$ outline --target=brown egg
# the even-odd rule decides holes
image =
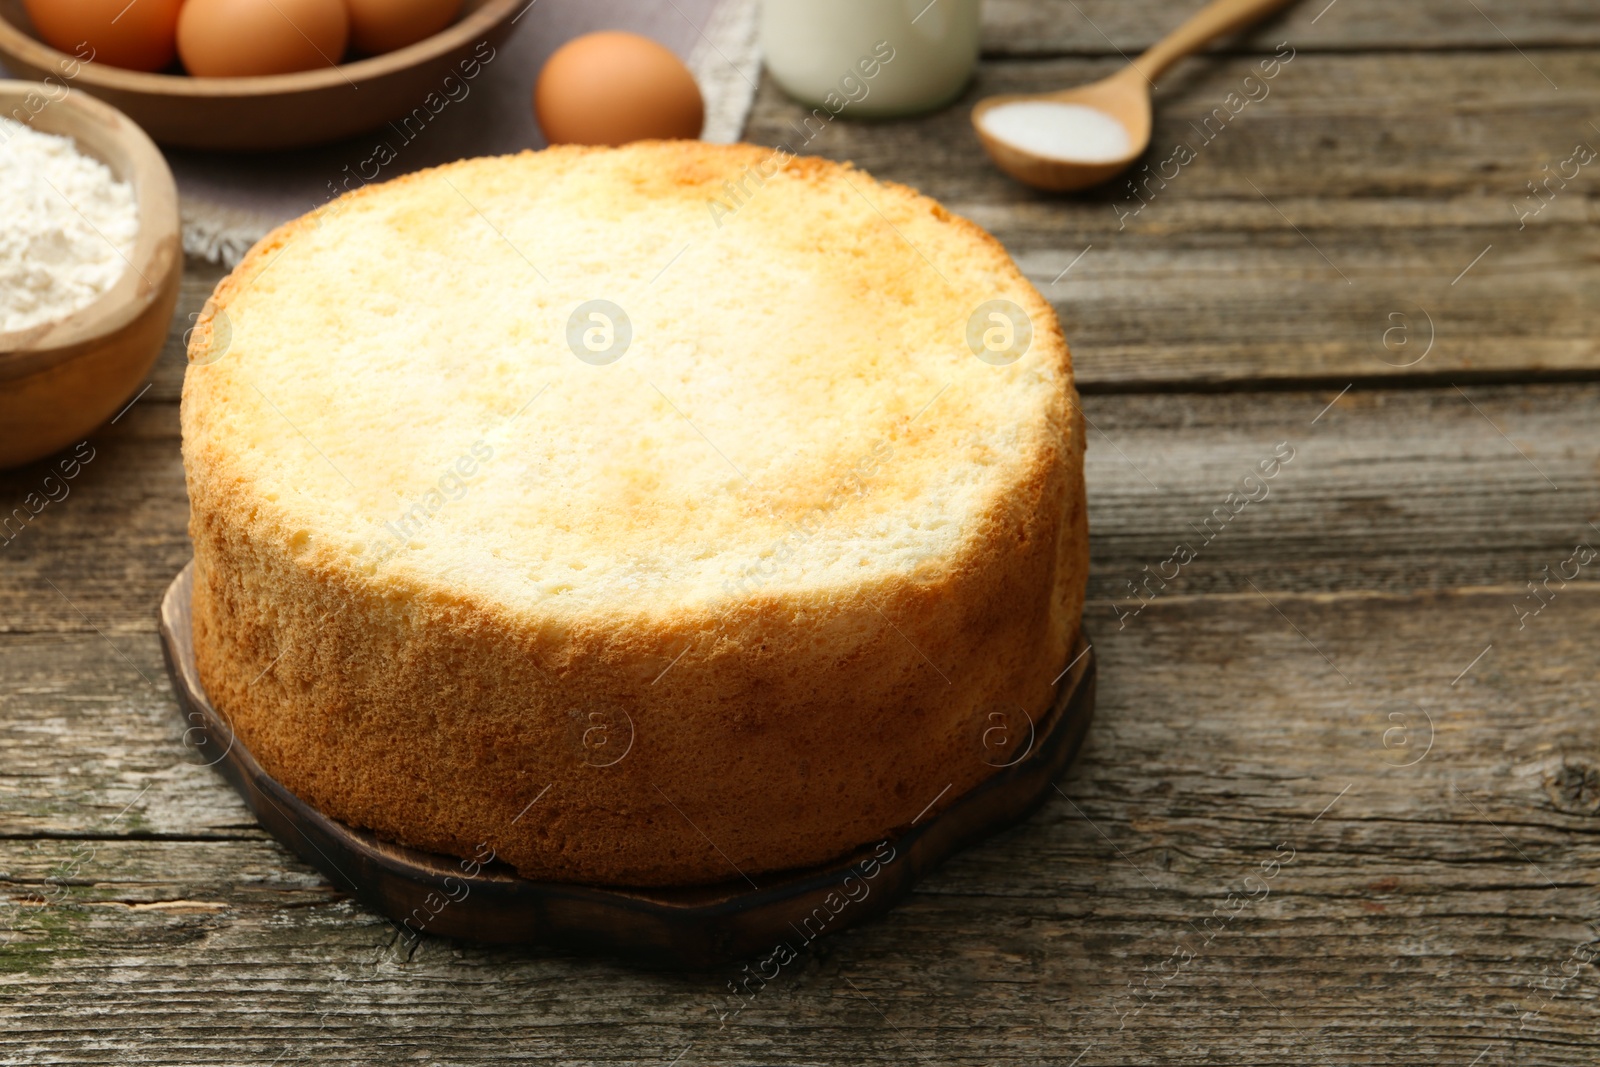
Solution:
[[[339,63],[349,40],[349,18],[343,0],[185,0],[177,25],[177,49],[189,73],[201,77],[232,77],[272,75],[331,66]]]
[[[24,6],[41,39],[64,52],[112,66],[147,72],[159,71],[172,63],[176,53],[176,28],[183,0],[142,0],[131,4],[126,0],[25,0]]]
[[[699,137],[704,121],[704,102],[693,76],[673,52],[647,38],[626,32],[608,31],[579,36],[556,51],[542,69],[535,88],[534,105],[538,121],[549,143],[617,145],[640,139],[693,139]]]
[[[352,44],[357,51],[373,55],[395,50],[432,36],[454,21],[462,0],[344,0],[350,16]]]

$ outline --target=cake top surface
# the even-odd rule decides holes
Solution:
[[[401,591],[485,598],[512,610],[560,616],[712,608],[723,598],[795,591],[830,596],[957,565],[991,517],[1058,452],[1072,418],[1070,362],[1054,314],[993,238],[924,197],[842,165],[762,148],[659,141],[615,149],[562,148],[458,163],[360,189],[268,236],[217,290],[192,335],[183,409],[185,464],[226,491],[261,536],[281,537],[290,552]]]

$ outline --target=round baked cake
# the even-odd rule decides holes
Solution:
[[[194,645],[204,689],[266,772],[329,816],[409,845],[465,856],[493,853],[532,878],[639,886],[712,883],[827,862],[933,815],[1006,763],[992,726],[1012,708],[1038,720],[1076,641],[1088,566],[1080,423],[1067,348],[1052,310],[993,238],[924,196],[837,163],[754,147],[664,142],[470,160],[359,189],[266,237],[215,291],[192,336],[181,419],[195,556]]]

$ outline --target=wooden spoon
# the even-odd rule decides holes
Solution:
[[[1105,181],[1123,170],[1144,152],[1150,140],[1152,113],[1150,95],[1155,80],[1176,61],[1196,51],[1214,39],[1242,27],[1287,4],[1290,0],[1215,0],[1116,74],[1085,86],[1051,93],[998,95],[979,100],[972,112],[972,122],[985,151],[1004,172],[1027,184],[1050,191],[1076,190]],[[1020,102],[1044,102],[1087,106],[1107,115],[1125,129],[1129,147],[1124,156],[1110,161],[1082,162],[1050,157],[992,135],[984,124],[984,115],[998,106]]]

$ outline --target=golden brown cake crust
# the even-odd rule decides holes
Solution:
[[[737,599],[630,616],[579,613],[531,626],[528,612],[472,590],[379,581],[336,548],[306,543],[303,518],[286,513],[232,440],[229,412],[249,396],[235,371],[208,375],[218,319],[291,242],[320,223],[310,215],[270,234],[217,289],[194,332],[181,414],[195,556],[194,641],[201,681],[260,764],[286,787],[333,817],[418,847],[467,856],[485,844],[530,878],[636,885],[702,884],[823,862],[903,828],[926,810],[938,811],[994,770],[983,746],[987,709],[1010,703],[1037,717],[1050,706],[1083,609],[1089,547],[1082,472],[1084,440],[1066,344],[1053,312],[989,234],[915,193],[820,159],[788,159],[785,171],[864,186],[935,216],[984,267],[1004,274],[1035,328],[1028,358],[1059,367],[1058,388],[1012,463],[1008,489],[967,517],[956,550],[909,575],[876,571],[855,586],[747,588]],[[771,153],[750,146],[644,145],[682,173],[735,174]],[[347,195],[353,203],[438,172],[425,172]],[[512,164],[493,160],[456,163],[454,169]]]

